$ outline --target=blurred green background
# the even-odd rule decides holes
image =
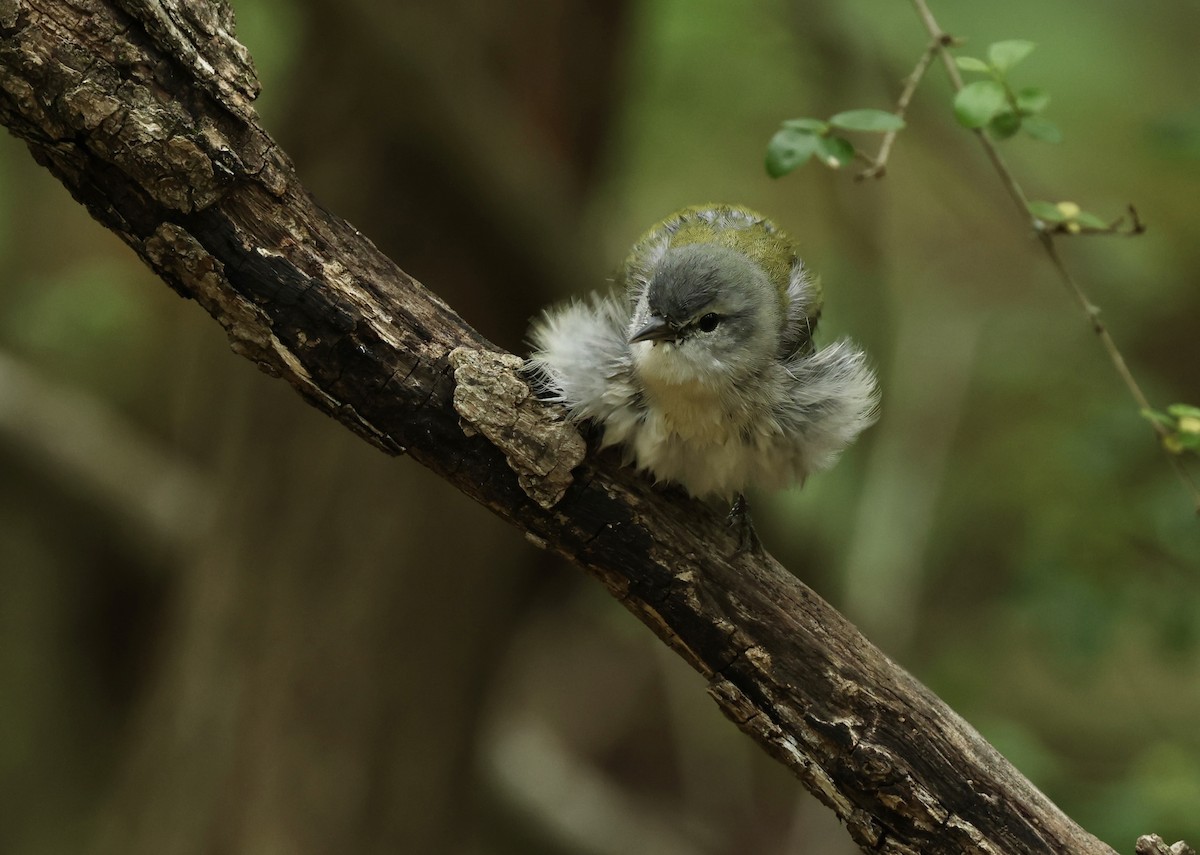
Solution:
[[[314,193],[499,344],[521,351],[528,319],[545,303],[602,286],[642,229],[682,204],[728,200],[763,209],[797,239],[828,289],[823,341],[850,334],[874,356],[884,384],[883,418],[834,470],[799,491],[757,499],[759,529],[768,548],[983,732],[1074,819],[1124,853],[1143,832],[1200,844],[1200,530],[1188,499],[1085,322],[1009,203],[974,139],[954,125],[945,73],[936,65],[918,94],[884,180],[865,184],[813,164],[778,182],[765,177],[762,153],[781,119],[890,105],[927,40],[908,3],[690,0],[450,0],[438,3],[235,0],[239,31],[265,83],[259,111]],[[584,574],[537,550],[410,461],[387,459],[230,352],[218,324],[155,280],[6,134],[0,144],[0,851],[8,853],[853,853],[833,816],[721,717],[702,683]],[[1080,239],[1062,248],[1154,402],[1200,401],[1200,63],[1200,13],[1192,3],[941,3],[933,11],[978,56],[990,41],[1023,37],[1039,43],[1013,82],[1047,87],[1061,146],[1016,139],[1002,148],[1032,198],[1071,199],[1107,218],[1134,201],[1150,229],[1139,239]]]

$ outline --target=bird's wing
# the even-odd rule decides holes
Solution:
[[[549,309],[533,324],[530,337],[534,350],[527,364],[537,380],[539,394],[545,399],[565,404],[573,418],[605,420],[616,407],[629,405],[635,397],[631,379],[631,357],[627,339],[630,314],[627,302],[612,296],[593,294],[588,301],[575,301]]]
[[[868,364],[866,354],[849,340],[841,340],[814,352],[799,352],[782,364],[787,376],[781,401],[776,407],[776,416],[786,435],[794,436],[803,444],[810,472],[823,470],[832,466],[840,452],[878,418],[880,392],[876,376]]]

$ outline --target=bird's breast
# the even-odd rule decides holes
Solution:
[[[659,422],[665,434],[673,434],[683,439],[701,443],[723,444],[735,439],[741,427],[733,413],[728,412],[721,391],[700,383],[667,384],[650,382],[645,387],[646,404],[653,418]]]
[[[739,387],[730,368],[708,352],[667,343],[642,342],[633,346],[634,371],[656,433],[665,436],[671,435],[700,444],[722,444],[736,440],[753,414],[747,404],[747,390]]]

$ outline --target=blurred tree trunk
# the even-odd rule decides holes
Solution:
[[[613,107],[618,102],[628,4],[521,0],[499,4],[480,0],[450,0],[435,7],[413,2],[377,3],[372,0],[308,0],[299,64],[278,138],[324,203],[366,229],[385,254],[403,259],[418,280],[439,282],[442,295],[490,339],[511,350],[519,350],[531,316],[554,296],[582,291],[610,272],[580,221],[599,168]]]

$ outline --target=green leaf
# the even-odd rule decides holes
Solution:
[[[1001,140],[1010,138],[1020,130],[1022,123],[1021,117],[1010,110],[1005,110],[994,117],[988,124],[988,128],[994,137]]]
[[[1025,40],[1009,40],[994,43],[988,47],[988,56],[992,67],[1002,74],[1024,59],[1035,47],[1035,43]]]
[[[1039,87],[1026,87],[1017,92],[1016,101],[1018,109],[1022,114],[1027,116],[1041,113],[1046,107],[1050,100],[1049,94],[1043,89]]]
[[[961,69],[965,71],[974,72],[991,73],[991,67],[982,60],[969,56],[960,56],[955,58],[956,65]]]
[[[1062,133],[1056,124],[1040,116],[1030,116],[1024,120],[1023,125],[1025,132],[1035,139],[1051,143],[1060,143],[1063,138]]]
[[[954,111],[960,124],[968,128],[980,128],[986,125],[998,114],[1008,108],[1005,88],[999,83],[993,80],[971,82],[957,93],[954,99]]]
[[[1142,415],[1165,430],[1162,440],[1163,446],[1172,453],[1181,454],[1187,450],[1200,455],[1200,408],[1190,405],[1178,403],[1167,406],[1166,413],[1150,409],[1141,410]]]
[[[1189,450],[1193,452],[1200,452],[1200,434],[1190,433],[1180,433],[1176,435],[1177,443],[1181,450]]]
[[[811,132],[792,127],[785,126],[774,135],[768,145],[765,163],[766,170],[771,177],[778,178],[794,170],[809,160],[817,149],[818,141],[824,138]]]
[[[1074,219],[1081,226],[1088,229],[1109,230],[1109,224],[1098,216],[1086,211],[1081,211]]]
[[[823,121],[811,118],[797,118],[795,119],[786,120],[782,123],[782,127],[797,130],[804,131],[816,134],[823,134],[827,133],[829,129],[829,124]]]
[[[876,109],[858,109],[839,113],[830,118],[829,124],[842,130],[881,133],[901,130],[905,125],[905,121],[893,113]]]
[[[1182,420],[1187,418],[1200,420],[1200,407],[1179,403],[1167,405],[1166,412],[1175,418]]]
[[[840,137],[827,136],[818,138],[817,145],[817,153],[821,160],[828,166],[835,169],[840,168],[853,161],[855,154],[855,149],[850,142]]]
[[[1142,409],[1140,412],[1143,417],[1150,421],[1172,430],[1175,428],[1175,420],[1163,412],[1151,409]]]
[[[1032,215],[1043,221],[1054,223],[1063,222],[1068,219],[1064,212],[1060,209],[1056,203],[1038,200],[1028,202],[1028,209]],[[1149,419],[1151,411],[1147,411],[1144,415]]]

